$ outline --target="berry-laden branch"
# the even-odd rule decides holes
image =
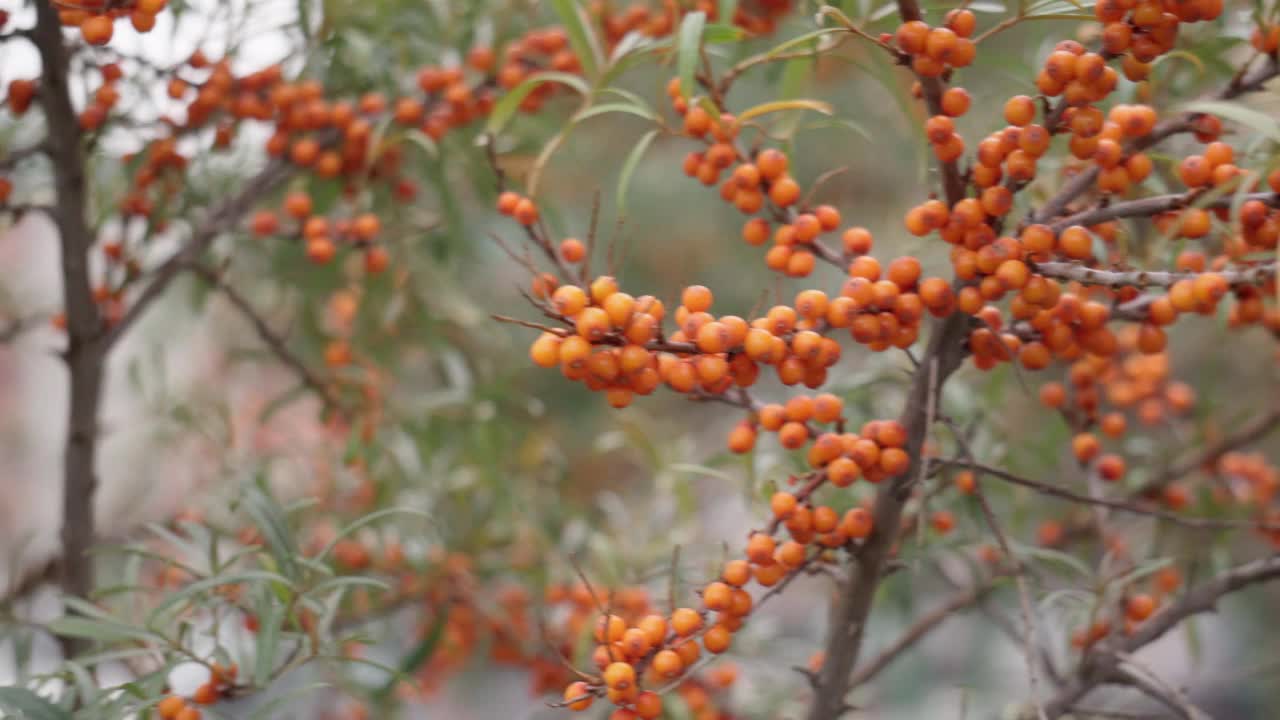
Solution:
[[[1054,196],[1029,217],[1030,223],[1045,223],[1061,215],[1068,205],[1094,185],[1101,171],[1098,165],[1093,165],[1074,176],[1058,190]],[[1274,56],[1268,56],[1260,67],[1236,79],[1225,88],[1211,97],[1218,100],[1228,100],[1260,90],[1270,80],[1280,74],[1280,61]],[[1185,113],[1158,124],[1149,134],[1130,142],[1129,150],[1135,152],[1148,148],[1174,135],[1192,130],[1197,115],[1193,113]]]
[[[219,236],[236,225],[262,197],[281,187],[294,173],[294,168],[284,161],[273,160],[260,172],[245,183],[241,191],[209,209],[206,216],[183,245],[153,270],[150,278],[122,318],[101,339],[104,351],[109,351],[164,293],[169,286],[183,271],[192,267]]]
[[[1253,443],[1280,427],[1280,406],[1260,416],[1232,435],[1221,440],[1192,458],[1172,466],[1144,483],[1132,493],[1131,500],[1137,500],[1155,496],[1172,483],[1194,472],[1198,469],[1213,466],[1226,454],[1236,449]]]
[[[1181,599],[1167,606],[1142,624],[1130,635],[1116,642],[1105,642],[1090,650],[1082,659],[1078,670],[1044,707],[1049,718],[1057,718],[1069,712],[1071,708],[1100,685],[1126,681],[1118,672],[1123,654],[1131,654],[1157,640],[1191,616],[1213,610],[1223,597],[1251,586],[1280,578],[1280,555],[1273,555],[1234,568],[1187,592]]]
[[[1197,205],[1197,192],[1182,194],[1170,194],[1114,203],[1080,212],[1053,222],[1050,226],[1055,232],[1060,232],[1073,225],[1091,226],[1117,219],[1136,217],[1151,217],[1167,212]],[[1273,207],[1280,207],[1280,193],[1272,192],[1259,192],[1244,195],[1240,202],[1257,201]],[[1238,199],[1231,195],[1226,195],[1210,202],[1198,205],[1205,209],[1228,208]]]
[[[948,461],[948,464],[967,468],[1006,482],[1033,490],[1041,494],[1078,504],[1107,508],[1131,514],[1147,516],[1165,520],[1187,528],[1210,530],[1239,529],[1268,529],[1269,526],[1257,522],[1201,517],[1191,517],[1168,511],[1146,507],[1135,502],[1115,500],[1076,493],[1063,487],[1033,480],[1003,470],[965,459]]]
[[[1171,287],[1182,281],[1194,281],[1207,273],[1155,271],[1111,271],[1094,269],[1077,263],[1057,262],[1034,263],[1035,272],[1047,277],[1081,283],[1085,285],[1097,285],[1115,288],[1130,287]],[[1215,274],[1232,287],[1261,285],[1275,276],[1277,263],[1272,261],[1239,270],[1224,270]]]
[[[95,540],[94,502],[98,484],[96,472],[97,422],[103,375],[103,353],[97,341],[103,321],[93,294],[89,273],[89,252],[94,239],[85,215],[88,205],[85,161],[80,126],[72,103],[69,79],[69,54],[63,42],[59,12],[50,0],[36,0],[37,23],[31,32],[41,59],[43,74],[39,96],[48,130],[46,142],[53,168],[56,196],[53,217],[58,229],[61,251],[61,271],[66,318],[67,346],[63,356],[69,375],[68,433],[65,446],[63,475],[61,588],[67,594],[86,598],[94,586],[92,561],[88,553]],[[66,639],[64,649],[69,657],[81,643]]]

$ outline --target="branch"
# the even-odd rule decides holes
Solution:
[[[1091,226],[1116,219],[1132,217],[1150,217],[1161,213],[1193,206],[1197,197],[1203,193],[1192,192],[1163,195],[1116,203],[1079,212],[1054,222],[1049,226],[1057,233],[1072,225]],[[1280,193],[1270,192],[1258,192],[1244,195],[1242,201],[1256,200],[1274,207],[1280,206]],[[1224,196],[1198,206],[1206,209],[1231,207],[1235,200],[1234,196]]]
[[[104,354],[95,341],[102,329],[102,317],[93,295],[88,257],[94,238],[87,221],[88,193],[82,133],[69,88],[69,53],[64,44],[59,12],[50,0],[35,1],[37,23],[30,33],[39,53],[43,72],[39,97],[47,129],[46,143],[51,163],[56,197],[52,215],[58,229],[63,300],[66,316],[67,346],[63,356],[68,372],[67,433],[63,450],[63,497],[61,513],[61,589],[66,595],[87,598],[94,585],[94,566],[89,551],[96,541],[94,501],[97,490],[96,461],[99,407],[104,371]],[[83,640],[63,639],[63,656],[69,658],[85,645]]]
[[[896,641],[872,658],[853,675],[849,682],[851,688],[855,688],[868,682],[919,641],[953,615],[977,603],[995,589],[994,577],[988,581],[956,594],[943,604],[921,617],[904,632]]]
[[[1026,487],[1042,494],[1083,505],[1089,505],[1108,508],[1128,513],[1159,518],[1190,528],[1208,530],[1235,529],[1272,529],[1271,526],[1252,521],[1240,521],[1198,517],[1185,517],[1172,512],[1146,507],[1129,502],[1100,498],[1079,494],[1061,487],[1028,479],[1000,469],[965,460],[950,460],[947,464],[968,468],[992,477],[1017,485]]]
[[[0,170],[8,170],[13,168],[19,163],[29,157],[39,154],[45,154],[50,151],[44,140],[33,145],[17,149],[9,152],[0,158]]]
[[[1118,652],[1117,655],[1122,659],[1117,672],[1141,692],[1171,710],[1182,720],[1213,720],[1203,711],[1191,704],[1182,692],[1164,682],[1156,675],[1127,654]]]
[[[1059,216],[1072,201],[1092,187],[1100,170],[1094,165],[1074,176],[1044,205],[1029,216],[1027,223],[1044,223]],[[1210,99],[1227,100],[1259,90],[1268,81],[1280,73],[1280,62],[1274,57],[1270,57],[1259,69],[1233,80],[1226,88],[1210,97]],[[1184,113],[1158,124],[1150,135],[1137,139],[1126,148],[1126,152],[1135,152],[1148,148],[1173,135],[1190,130],[1196,113]]]
[[[321,398],[327,407],[341,411],[346,410],[329,385],[291,350],[284,339],[273,330],[262,316],[237,289],[225,281],[217,271],[203,263],[190,266],[193,272],[222,293],[233,306],[250,322],[261,341],[287,366],[297,375],[303,384]]]
[[[1164,489],[1167,485],[1193,472],[1202,467],[1214,464],[1220,457],[1233,450],[1259,440],[1280,426],[1280,407],[1275,407],[1270,412],[1257,418],[1238,433],[1219,442],[1212,447],[1193,458],[1182,463],[1174,465],[1145,483],[1132,493],[1131,500],[1152,496]]]
[[[137,297],[121,320],[101,340],[104,352],[109,351],[115,344],[162,294],[182,270],[195,264],[216,238],[237,224],[261,197],[277,188],[293,174],[293,168],[283,161],[273,160],[256,176],[247,181],[241,191],[210,210],[205,219],[195,230],[187,242],[153,271],[151,280]]]
[[[1099,685],[1123,679],[1119,672],[1122,654],[1131,653],[1153,642],[1191,616],[1212,610],[1222,597],[1253,585],[1280,578],[1280,554],[1275,554],[1234,568],[1191,590],[1177,602],[1170,605],[1138,627],[1136,631],[1118,642],[1102,644],[1082,658],[1078,672],[1045,707],[1049,717],[1056,718],[1068,712],[1079,701]]]
[[[1061,280],[1075,281],[1088,285],[1102,285],[1112,287],[1169,287],[1182,280],[1193,280],[1204,273],[1135,270],[1131,271],[1109,271],[1090,268],[1078,263],[1054,261],[1034,264],[1034,273]],[[1277,265],[1275,260],[1239,270],[1224,270],[1214,273],[1222,276],[1231,286],[1260,285],[1275,277]]]

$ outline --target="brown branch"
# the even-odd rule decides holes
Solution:
[[[969,324],[966,316],[955,313],[935,323],[924,357],[914,371],[907,398],[900,420],[907,432],[907,442],[904,448],[912,462],[902,475],[882,482],[876,493],[872,533],[855,557],[852,569],[832,613],[825,650],[825,658],[808,716],[809,720],[835,720],[849,708],[845,702],[878,583],[896,543],[911,485],[925,459],[923,453],[924,440],[929,428],[928,410],[947,379],[963,362]],[[944,197],[949,207],[965,197],[965,183],[957,164],[953,161],[941,164]],[[931,115],[941,114],[942,80],[920,77],[924,98]],[[903,22],[922,19],[917,0],[898,0],[899,14]]]
[[[872,679],[901,655],[951,616],[977,603],[995,589],[994,577],[992,580],[977,584],[952,596],[949,600],[921,617],[914,623],[894,642],[872,658],[856,672],[850,680],[850,687],[855,688],[864,684]]]
[[[1253,521],[1224,520],[1212,518],[1182,516],[1172,512],[1142,506],[1134,503],[1079,494],[1061,487],[1029,479],[1003,470],[967,460],[949,460],[947,464],[968,468],[1000,480],[1031,489],[1042,494],[1082,505],[1102,507],[1132,514],[1154,517],[1194,529],[1211,530],[1234,529],[1272,529],[1271,526]]]
[[[1196,457],[1170,467],[1145,483],[1132,493],[1131,499],[1135,500],[1153,496],[1171,483],[1194,472],[1200,468],[1214,464],[1220,457],[1233,450],[1261,439],[1280,426],[1280,407],[1276,407],[1247,425],[1239,432],[1219,442],[1212,447],[1200,453]]]
[[[1136,271],[1109,271],[1090,268],[1078,263],[1056,261],[1034,264],[1034,271],[1041,275],[1061,280],[1075,281],[1088,285],[1102,285],[1112,287],[1169,287],[1182,280],[1193,280],[1203,273],[1134,270]],[[1275,277],[1277,263],[1272,261],[1239,270],[1225,270],[1217,272],[1232,286],[1260,285]]]
[[[1027,223],[1044,223],[1059,216],[1071,202],[1088,190],[1093,184],[1099,173],[1098,167],[1094,165],[1074,176],[1048,201],[1041,208],[1030,214]],[[1256,70],[1233,80],[1225,89],[1209,97],[1210,99],[1227,100],[1261,89],[1265,83],[1280,73],[1280,62],[1274,57],[1269,57],[1266,63]],[[1189,131],[1197,113],[1184,113],[1158,124],[1150,135],[1137,139],[1126,148],[1127,152],[1136,152],[1150,147],[1176,134]]]
[[[102,318],[92,293],[88,257],[94,238],[87,221],[87,176],[79,126],[69,87],[69,53],[64,46],[59,12],[50,0],[36,0],[37,23],[30,34],[39,52],[43,71],[39,96],[47,126],[47,143],[56,193],[53,218],[58,228],[61,251],[61,271],[68,343],[63,356],[69,375],[68,431],[64,452],[63,484],[61,589],[65,594],[85,598],[93,588],[93,563],[88,552],[95,540],[94,500],[98,484],[95,468],[98,412],[103,376],[104,355],[96,341],[102,329]],[[82,641],[64,639],[63,651],[68,658],[84,646]]]
[[[153,271],[149,282],[135,299],[122,319],[104,335],[101,342],[105,353],[145,314],[153,302],[160,298],[171,283],[187,268],[193,265],[221,234],[235,226],[260,199],[282,185],[294,172],[292,167],[283,161],[273,160],[257,175],[246,182],[242,190],[209,210],[203,222],[196,227],[188,241]]]
[[[1125,680],[1118,673],[1123,654],[1130,654],[1158,639],[1193,615],[1213,610],[1220,599],[1227,595],[1251,586],[1280,578],[1280,554],[1276,554],[1234,568],[1191,590],[1179,600],[1168,606],[1138,627],[1133,634],[1113,642],[1104,642],[1082,658],[1078,671],[1044,707],[1050,718],[1056,718],[1070,711],[1073,706],[1099,685]]]
[[[1190,192],[1156,196],[1116,203],[1079,212],[1056,221],[1049,226],[1057,233],[1072,225],[1091,226],[1112,220],[1133,217],[1151,217],[1161,213],[1193,206],[1201,193]],[[1280,206],[1280,193],[1270,192],[1258,192],[1245,195],[1242,201],[1256,200],[1272,206]],[[1236,200],[1235,196],[1227,195],[1198,206],[1208,209],[1230,207]]]
[[[214,269],[204,264],[198,263],[190,266],[191,271],[217,290],[250,322],[259,338],[279,360],[297,375],[302,384],[320,397],[326,407],[337,410],[345,414],[347,410],[330,385],[313,370],[288,347],[286,340],[272,329],[265,319],[237,289],[231,285]]]

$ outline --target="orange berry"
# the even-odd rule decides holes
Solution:
[[[1122,478],[1126,470],[1126,464],[1123,458],[1114,454],[1104,454],[1098,458],[1097,465],[1097,471],[1100,477],[1106,481],[1115,482]]]
[[[1100,446],[1096,437],[1089,433],[1079,433],[1072,438],[1072,447],[1073,453],[1079,462],[1086,463],[1090,461],[1097,456],[1100,450]]]
[[[651,665],[654,671],[660,678],[671,679],[678,677],[683,671],[684,667],[684,663],[680,656],[674,651],[669,649],[665,649],[658,652],[653,658]]]
[[[1024,95],[1017,95],[1007,101],[1004,108],[1004,117],[1009,124],[1021,127],[1029,124],[1035,119],[1036,107],[1033,99]]]
[[[680,608],[672,613],[670,625],[673,631],[678,635],[682,637],[687,637],[698,631],[703,626],[703,619],[701,614],[690,608]]]
[[[587,683],[580,681],[569,684],[564,691],[563,696],[567,708],[573,711],[585,711],[593,704],[594,698]]]
[[[104,45],[108,43],[113,35],[114,25],[113,19],[109,15],[101,14],[90,16],[81,23],[80,28],[84,40],[91,45]]]
[[[192,696],[192,700],[198,704],[207,705],[216,703],[218,699],[218,690],[212,682],[202,684],[195,692]]]
[[[536,205],[528,198],[520,198],[513,209],[513,216],[519,224],[526,226],[530,226],[537,222],[539,215]]]
[[[1128,599],[1125,609],[1126,616],[1131,620],[1138,622],[1142,622],[1151,616],[1154,612],[1156,608],[1156,602],[1150,595],[1144,594],[1136,594]]]
[[[614,690],[626,690],[634,686],[636,678],[635,669],[632,665],[624,662],[613,662],[606,667],[603,674],[603,678],[607,687]]]
[[[156,707],[157,712],[162,720],[174,720],[182,709],[186,707],[186,703],[182,697],[175,695],[170,695],[160,701]]]

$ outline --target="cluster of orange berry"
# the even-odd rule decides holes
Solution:
[[[1149,592],[1131,592],[1120,598],[1115,613],[1121,621],[1121,632],[1125,635],[1132,635],[1141,624],[1154,615],[1159,609],[1163,600],[1178,590],[1182,583],[1182,573],[1174,566],[1170,565],[1162,568],[1151,575]],[[1101,614],[1093,618],[1088,625],[1073,632],[1070,638],[1072,646],[1083,651],[1091,647],[1113,633],[1112,618]]]
[[[1123,60],[1126,76],[1135,81],[1145,79],[1150,71],[1149,63],[1174,48],[1180,23],[1208,22],[1217,18],[1223,13],[1224,0],[1178,0],[1174,2],[1164,2],[1149,0],[1101,0],[1094,7],[1095,16],[1103,25],[1101,36],[1103,48],[1113,57],[1127,52]]]
[[[643,592],[616,593],[610,606],[597,597],[591,607],[607,607],[608,614],[596,614],[593,636],[597,644],[592,654],[592,661],[599,675],[570,683],[563,691],[564,706],[576,711],[586,710],[602,695],[619,708],[610,720],[652,719],[662,715],[663,701],[660,693],[648,688],[681,685],[688,686],[686,697],[704,694],[705,683],[695,680],[694,671],[703,651],[715,656],[727,652],[732,642],[732,638],[754,606],[753,596],[744,588],[753,578],[751,564],[737,559],[725,565],[720,579],[707,584],[701,590],[701,608],[680,607],[667,614],[657,612]],[[734,675],[730,673],[710,677],[711,684],[722,687],[731,683]]]
[[[201,685],[188,699],[178,695],[168,695],[157,704],[156,711],[161,720],[200,720],[202,713],[195,705],[213,705],[229,689],[235,685],[238,669],[234,663],[228,666],[223,666],[214,662],[211,666],[211,680]]]
[[[389,257],[385,248],[374,243],[381,231],[381,222],[376,214],[364,213],[351,218],[340,218],[335,220],[313,213],[313,200],[305,192],[293,191],[284,198],[283,214],[294,221],[295,226],[289,234],[296,234],[304,240],[306,256],[314,263],[323,264],[330,262],[338,251],[334,238],[345,240],[363,252],[365,270],[371,274],[379,274],[388,268]],[[273,211],[263,209],[254,213],[249,222],[250,229],[256,236],[265,237],[281,234],[283,229],[280,215]]]
[[[920,20],[911,20],[900,25],[892,36],[882,36],[881,41],[887,43],[891,38],[899,50],[909,56],[911,68],[918,76],[928,78],[941,76],[950,69],[964,67],[972,63],[976,55],[976,45],[971,37],[976,28],[976,18],[970,10],[957,9],[948,12],[944,18],[944,26],[932,27]]]
[[[119,3],[102,0],[80,0],[76,2],[54,2],[58,8],[60,21],[64,27],[78,27],[84,40],[91,45],[106,45],[114,34],[114,23],[116,19],[128,16],[135,30],[142,33],[148,32],[154,28],[156,17],[167,6],[168,0],[129,0]]]

